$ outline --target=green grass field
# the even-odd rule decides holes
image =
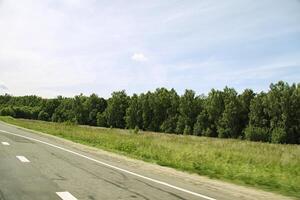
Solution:
[[[300,145],[286,145],[262,143],[230,139],[224,139],[176,135],[148,132],[142,132],[135,134],[129,130],[99,128],[38,121],[19,119],[14,119],[10,117],[0,117],[2,121],[53,135],[91,146],[123,154],[128,156],[157,164],[203,175],[244,185],[252,186],[270,191],[274,191],[283,194],[300,198]]]

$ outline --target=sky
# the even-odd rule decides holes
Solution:
[[[186,88],[195,90],[197,94],[207,94],[212,88],[222,89],[226,86],[233,87],[240,92],[247,88],[251,88],[256,92],[268,90],[270,84],[281,80],[290,83],[300,83],[300,0],[228,0],[224,1],[210,0],[170,0],[166,1],[156,0],[56,0],[0,0],[0,94],[25,95],[35,95],[52,98],[58,95],[73,96],[82,93],[86,95],[95,93],[103,97],[109,97],[111,92],[125,89],[128,94],[152,91],[159,87],[175,88],[181,95]]]

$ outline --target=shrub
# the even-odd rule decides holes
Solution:
[[[135,134],[138,134],[139,132],[139,127],[137,126],[135,126],[134,131]]]
[[[98,112],[97,115],[97,126],[104,127],[108,126],[107,125],[105,114],[104,112],[102,113]]]
[[[193,134],[197,136],[201,136],[202,134],[202,127],[198,124],[200,123],[196,123],[194,126]]]
[[[203,131],[203,136],[210,137],[216,137],[216,135],[214,135],[214,133],[211,128],[206,128],[204,132]]]
[[[186,125],[184,129],[184,130],[183,134],[186,135],[190,135],[192,132],[192,130],[190,126]]]
[[[13,108],[11,107],[4,107],[6,108],[2,108],[0,112],[0,115],[5,116],[10,116],[15,117],[15,112]]]
[[[230,138],[230,129],[221,127],[218,127],[217,132],[218,130],[218,137],[221,138]]]
[[[49,114],[48,113],[44,111],[40,111],[38,115],[38,119],[40,120],[47,121],[49,120]]]
[[[265,142],[270,141],[270,136],[268,128],[264,128],[252,126],[248,126],[245,130],[245,137],[247,140],[254,141],[260,141]]]
[[[78,124],[75,119],[70,119],[72,120],[68,120],[63,122],[62,123],[68,126],[73,126]]]
[[[286,131],[282,128],[274,128],[272,132],[272,136],[271,139],[272,143],[286,143],[287,141],[287,135]]]
[[[38,119],[38,114],[40,113],[41,109],[40,107],[36,106],[34,107],[29,107],[29,108],[31,111],[31,118],[34,119]]]
[[[164,121],[160,127],[160,130],[167,133],[174,133],[174,132],[176,128],[177,118],[177,116],[173,117],[172,117]]]
[[[16,113],[15,117],[18,118],[32,119],[33,117],[33,115],[32,108],[27,106],[22,106],[24,107],[14,107],[15,115]]]
[[[51,116],[51,121],[54,122],[58,122],[58,118],[56,113],[53,113],[52,118]]]

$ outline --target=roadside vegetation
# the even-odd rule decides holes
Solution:
[[[45,99],[35,96],[14,97],[7,94],[0,96],[0,115],[5,116],[11,116],[17,118],[36,119],[55,122],[68,122],[78,124],[105,127],[122,128],[189,135],[213,137],[226,138],[234,138],[275,143],[300,144],[300,84],[294,84],[290,85],[281,81],[275,84],[271,84],[268,92],[254,93],[251,89],[247,89],[239,94],[232,88],[225,87],[222,91],[213,89],[209,92],[207,96],[202,95],[197,96],[193,90],[188,90],[180,97],[174,89],[157,88],[154,92],[150,92],[129,96],[123,91],[113,92],[111,97],[107,99],[99,97],[95,94],[89,96],[79,95],[72,98],[68,98],[60,96],[53,99]]]
[[[0,117],[2,121],[64,138],[79,143],[123,154],[128,156],[157,164],[203,175],[244,185],[247,185],[300,198],[300,145],[276,144],[249,141],[234,139],[226,139],[158,133],[141,131],[137,129],[133,130],[118,129],[112,128],[98,128],[87,126],[81,126],[68,123],[59,123],[22,119],[15,119],[11,117]]]

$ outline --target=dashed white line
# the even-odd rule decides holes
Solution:
[[[4,145],[6,146],[11,145],[7,142],[1,142],[3,146]]]
[[[66,192],[56,192],[57,195],[63,200],[77,200],[77,198],[76,198],[71,194],[69,192],[65,191]]]
[[[22,162],[31,162],[24,156],[15,156]]]
[[[122,171],[123,172],[152,182],[171,188],[179,191],[184,192],[191,195],[203,198],[209,200],[216,200],[216,199],[211,197],[194,192],[180,187],[175,186],[171,184],[161,181],[130,171],[101,161],[95,159],[76,152],[59,146],[46,142],[40,140],[25,136],[17,134],[3,130],[0,130],[2,132],[12,135],[27,139],[33,141],[37,142],[56,148],[70,153],[87,159],[116,170]]]

